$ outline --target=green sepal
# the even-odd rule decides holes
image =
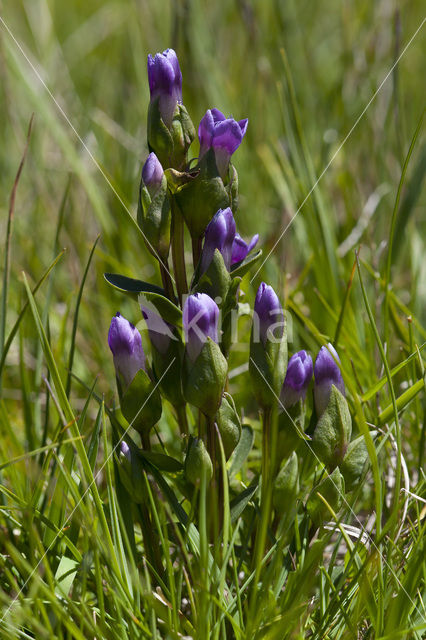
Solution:
[[[278,416],[278,432],[277,455],[278,460],[289,457],[298,447],[302,440],[311,439],[304,433],[305,417],[305,403],[301,398],[297,403],[282,412]]]
[[[240,439],[242,429],[240,419],[236,409],[234,401],[231,395],[225,392],[222,397],[222,401],[217,414],[216,420],[224,448],[226,459],[230,457],[237,445]]]
[[[193,364],[185,353],[183,372],[183,386],[184,396],[187,401],[198,408],[206,415],[214,418],[219,408],[226,379],[228,367],[227,362],[222,353],[218,345],[209,337],[208,337],[197,359]]]
[[[156,388],[146,372],[141,368],[135,376],[127,389],[121,396],[121,412],[131,426],[140,433],[148,434],[151,428],[159,421],[162,411],[161,397],[158,388]]]
[[[241,281],[240,277],[234,277],[231,281],[226,298],[221,309],[222,313],[222,332],[221,349],[223,354],[227,357],[232,343],[233,322],[233,318],[238,317],[238,292]]]
[[[159,107],[159,98],[150,102],[148,113],[148,123],[147,130],[148,144],[150,151],[154,151],[163,167],[182,167],[186,162],[186,157],[188,149],[195,136],[195,130],[191,120],[185,107],[181,104],[177,104],[173,115],[173,119],[169,130],[162,119]]]
[[[175,340],[171,338],[169,347],[165,353],[160,353],[153,345],[152,352],[152,362],[154,374],[156,379],[161,381],[159,385],[164,396],[176,407],[184,404],[185,400],[183,396],[182,385],[182,377],[181,375],[184,346],[180,338]]]
[[[207,269],[199,278],[194,288],[194,292],[205,293],[210,296],[213,300],[217,301],[218,306],[221,307],[226,299],[231,285],[231,277],[225,265],[221,252],[216,248],[211,261]]]
[[[228,179],[226,183],[226,190],[228,194],[230,203],[229,205],[234,213],[237,211],[238,207],[239,200],[238,189],[238,174],[235,167],[230,163],[228,171]]]
[[[184,464],[184,470],[186,478],[195,486],[199,486],[203,473],[205,474],[206,484],[210,482],[213,475],[213,467],[212,462],[203,440],[200,438],[194,438],[190,436],[187,453]]]
[[[352,428],[352,422],[347,401],[340,391],[332,384],[329,402],[318,422],[313,435],[313,446],[314,450],[322,462],[331,470],[342,463],[346,453],[350,440]]]
[[[250,343],[250,351],[249,370],[252,381],[253,390],[259,404],[262,408],[271,407],[277,403],[285,376],[287,365],[287,339],[286,330],[284,330],[282,339],[277,343],[267,339],[265,347],[261,339],[254,341],[254,331],[252,328]]]
[[[298,464],[297,454],[293,452],[279,472],[274,482],[273,493],[273,505],[278,514],[282,515],[291,511],[295,504],[299,489]]]
[[[141,181],[138,204],[137,219],[139,226],[143,233],[145,242],[148,249],[156,258],[160,257],[164,262],[167,258],[169,253],[171,237],[171,205],[168,191],[167,178],[163,175],[162,183],[152,199],[148,189]]]
[[[168,166],[183,166],[186,162],[186,156],[189,148],[196,136],[196,132],[194,126],[186,108],[183,104],[178,103],[173,119],[171,127],[171,134],[173,141],[173,161]]]
[[[349,444],[346,454],[340,466],[340,470],[344,478],[346,489],[349,492],[356,488],[359,484],[368,467],[369,458],[364,436],[361,435]]]
[[[336,514],[342,506],[345,489],[345,485],[344,478],[337,467],[331,475],[327,475],[317,486],[310,495],[307,502],[307,509],[313,523],[317,526],[321,526],[325,520],[331,519],[332,515],[327,507],[321,499],[318,494],[321,494]]]
[[[176,189],[174,196],[181,211],[192,238],[201,238],[208,224],[219,209],[223,209],[231,205],[231,199],[218,172],[213,149],[210,149],[202,158],[197,171],[186,176],[194,176]]]

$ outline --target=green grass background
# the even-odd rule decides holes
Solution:
[[[398,187],[406,157],[425,105],[424,60],[426,25],[404,49],[426,16],[423,2],[230,0],[225,2],[119,0],[115,1],[3,0],[0,4],[0,107],[0,236],[5,247],[10,195],[24,147],[30,118],[35,113],[27,157],[18,186],[11,234],[8,294],[1,311],[7,337],[26,299],[22,271],[34,286],[63,247],[67,250],[37,295],[37,304],[61,375],[66,378],[78,292],[93,243],[100,236],[87,277],[79,311],[73,372],[90,386],[98,377],[96,389],[110,403],[115,394],[114,371],[106,340],[111,317],[118,309],[135,323],[140,319],[137,306],[107,286],[101,275],[108,270],[159,283],[159,275],[128,215],[135,216],[140,170],[147,153],[145,131],[149,94],[146,73],[146,56],[171,46],[178,52],[183,75],[183,98],[196,126],[207,108],[216,107],[237,119],[249,117],[248,133],[235,156],[241,195],[236,225],[243,236],[259,232],[265,254],[275,249],[253,281],[246,275],[242,288],[250,302],[262,278],[273,285],[286,300],[291,319],[290,353],[303,346],[315,353],[324,342],[334,337],[354,261],[354,250],[360,247],[361,270],[374,321],[385,347],[390,368],[400,364],[425,341],[426,262],[424,258],[426,231],[424,177],[426,161],[425,129],[420,126],[397,202]],[[2,456],[4,461],[39,447],[55,419],[46,420],[46,368],[34,319],[28,312],[8,353],[2,375]],[[385,373],[356,274],[339,333],[338,348],[351,401],[368,393]],[[400,401],[402,440],[409,471],[418,491],[423,490],[424,428],[423,359],[415,356],[393,379],[397,398],[414,387],[417,392]],[[363,405],[364,419],[373,424],[392,424],[393,412],[378,418],[391,403],[390,390],[385,385]],[[248,383],[237,375],[230,387],[248,416],[254,411]],[[34,482],[30,465],[27,480],[16,472],[6,478],[25,502]],[[71,405],[80,415],[88,395],[84,388],[73,382]],[[244,338],[232,354],[231,368],[247,361],[248,345]],[[383,606],[376,637],[386,636]],[[3,531],[3,554],[10,554]],[[89,409],[90,422],[96,417],[96,406]],[[421,510],[421,502],[413,500],[412,508]]]

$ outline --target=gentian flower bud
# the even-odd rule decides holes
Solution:
[[[257,321],[260,338],[264,346],[266,346],[267,341],[280,341],[283,336],[284,322],[284,317],[283,310],[278,297],[272,287],[262,282],[258,290],[255,301],[254,310],[254,325]]]
[[[324,412],[329,402],[332,386],[333,385],[345,396],[345,387],[341,373],[338,364],[340,360],[338,355],[331,343],[321,348],[316,358],[314,370],[315,383],[314,390],[315,406],[318,417]]]
[[[151,97],[151,101],[159,100],[159,109],[163,122],[169,129],[172,122],[174,112],[177,104],[182,102],[182,76],[177,56],[173,49],[167,49],[162,53],[157,53],[154,57],[148,54],[148,78]]]
[[[229,271],[231,263],[231,258],[232,250],[236,229],[235,221],[231,210],[228,206],[226,209],[219,209],[206,228],[204,244],[201,257],[201,273],[205,272],[210,264],[216,249],[218,249],[222,255],[226,267]]]
[[[162,167],[155,153],[151,152],[143,165],[140,184],[137,217],[138,224],[142,231],[148,250],[158,259],[166,261],[169,253],[171,234],[171,206],[168,191],[167,180]]]
[[[223,178],[227,175],[230,159],[241,143],[247,129],[248,119],[236,121],[232,118],[227,118],[217,109],[209,109],[200,122],[198,132],[200,144],[200,159],[212,147],[216,158],[216,163],[219,173]]]
[[[262,282],[258,290],[255,301],[250,344],[250,353],[249,368],[253,385],[253,389],[259,403],[263,409],[273,406],[277,401],[277,397],[280,393],[287,366],[287,342],[285,330],[284,315],[280,302],[273,288]]]
[[[151,152],[142,168],[142,180],[147,189],[151,199],[153,198],[160,188],[163,180],[164,172],[162,167],[155,153]]]
[[[244,260],[257,244],[259,237],[258,233],[254,235],[248,245],[237,232],[236,233],[232,246],[231,265],[235,264]]]
[[[155,152],[163,167],[179,169],[185,166],[188,148],[194,139],[196,134],[193,124],[185,107],[182,103],[182,76],[177,56],[173,49],[167,49],[162,53],[158,53],[154,56],[148,55],[148,78],[151,97],[148,113],[148,128],[147,133],[149,148]]]
[[[142,345],[141,336],[138,330],[125,318],[119,312],[112,319],[108,335],[108,343],[113,355],[114,364],[116,372],[118,378],[122,378],[125,387],[129,386],[138,371],[142,368],[145,372],[145,356]]]
[[[281,392],[281,401],[286,410],[301,400],[305,399],[307,388],[313,375],[313,365],[311,356],[307,354],[305,350],[301,350],[293,355],[289,360],[286,375]]]
[[[191,362],[195,362],[199,355],[208,337],[210,337],[214,342],[218,343],[218,329],[219,309],[217,305],[207,294],[201,293],[197,293],[187,297],[183,310],[183,324],[184,328],[187,352]]]

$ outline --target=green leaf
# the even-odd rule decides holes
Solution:
[[[161,294],[155,291],[144,290],[138,297],[139,306],[143,307],[144,305],[149,306],[153,305],[163,320],[179,328],[182,328],[182,313],[181,309],[172,303],[168,298],[164,296],[164,290]]]
[[[229,473],[231,479],[241,469],[251,450],[254,442],[254,432],[250,425],[244,424],[242,427],[240,439],[233,453],[231,460],[231,465]]]
[[[236,521],[243,511],[256,492],[258,487],[258,483],[256,479],[252,483],[237,496],[231,500],[230,505],[230,514],[231,522]]]
[[[183,466],[181,462],[170,456],[157,452],[152,451],[138,450],[138,454],[143,458],[147,460],[159,470],[173,473],[177,473],[183,470]]]
[[[149,292],[158,294],[164,296],[165,294],[164,290],[156,285],[139,280],[127,277],[121,274],[105,273],[104,276],[107,282],[117,289],[130,294],[134,297],[143,292]]]

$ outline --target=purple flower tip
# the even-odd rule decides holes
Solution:
[[[284,315],[282,307],[278,297],[272,287],[262,282],[258,289],[255,301],[254,310],[254,321],[257,322],[260,339],[265,346],[267,341],[281,341],[284,330]]]
[[[249,253],[253,250],[257,243],[259,238],[258,234],[254,235],[248,245],[237,232],[236,232],[232,247],[231,265],[238,263],[245,259]]]
[[[300,399],[304,399],[306,395],[306,391],[313,374],[313,365],[311,356],[307,354],[305,350],[301,350],[293,355],[289,361],[286,375],[281,392],[281,401],[286,409],[297,403]]]
[[[148,70],[148,78],[151,96],[151,100],[160,99],[159,105],[161,116],[166,125],[170,126],[172,120],[175,107],[178,102],[182,103],[182,76],[177,56],[173,49],[167,49],[162,53],[157,53],[154,57],[149,53],[147,66]]]
[[[343,394],[345,394],[345,387],[338,363],[340,363],[339,357],[336,351],[329,342],[328,345],[321,348],[316,358],[314,370],[315,384],[314,391],[316,411],[319,417],[328,405],[332,384]]]
[[[163,169],[155,153],[151,152],[148,157],[143,166],[142,171],[142,178],[143,182],[150,192],[152,198],[151,191],[154,193],[158,188],[161,185],[164,174]]]
[[[183,324],[185,336],[187,352],[190,359],[193,363],[197,359],[208,337],[218,343],[218,330],[219,308],[212,298],[203,293],[197,293],[187,297],[183,310]]]
[[[227,174],[230,159],[241,143],[247,129],[248,119],[236,121],[232,118],[227,118],[217,109],[208,110],[200,122],[198,132],[200,144],[200,158],[212,147],[215,153],[217,167],[221,176],[223,177]]]
[[[108,335],[108,343],[113,355],[114,363],[117,375],[123,378],[125,386],[129,386],[137,372],[141,369],[145,369],[145,356],[139,331],[125,318],[119,312],[112,319]]]
[[[229,207],[223,210],[219,209],[206,228],[204,244],[201,259],[201,272],[204,273],[210,264],[216,249],[220,251],[223,257],[225,265],[229,271],[231,261],[231,257],[233,242],[235,237],[236,227],[232,211]]]
[[[120,444],[120,453],[124,455],[129,462],[131,461],[131,454],[130,449],[127,443],[123,440],[122,440]]]

